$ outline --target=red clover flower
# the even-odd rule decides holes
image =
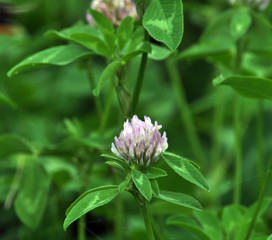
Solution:
[[[123,19],[128,16],[130,16],[136,19],[138,17],[135,3],[130,0],[93,0],[90,7],[93,9],[98,11],[105,15],[114,25],[118,26]],[[94,21],[91,15],[87,13],[86,17],[87,21],[90,25],[95,25]]]
[[[159,158],[162,153],[167,149],[168,145],[165,131],[162,136],[159,130],[162,126],[155,121],[155,124],[152,124],[150,117],[144,117],[145,121],[141,121],[135,114],[131,120],[131,123],[128,119],[124,124],[124,128],[121,132],[119,138],[115,137],[115,145],[113,142],[111,150],[116,156],[125,160],[129,165],[133,165],[148,166],[153,165]]]

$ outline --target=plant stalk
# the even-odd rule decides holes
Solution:
[[[140,93],[142,86],[143,81],[148,57],[147,59],[148,54],[147,53],[143,53],[141,59],[140,69],[139,72],[136,84],[132,98],[131,103],[131,104],[128,115],[131,116],[134,114],[138,103]]]
[[[215,95],[216,99],[216,103],[217,103],[215,107],[213,119],[213,145],[211,155],[212,160],[214,165],[218,163],[219,162],[222,151],[222,147],[220,141],[219,142],[220,135],[218,132],[222,128],[224,120],[225,108],[225,101],[223,96],[222,98],[222,89],[218,88],[217,87]]]
[[[240,103],[238,94],[235,93],[236,96],[235,96],[233,109],[235,134],[235,170],[234,183],[235,183],[233,200],[235,204],[240,204],[241,192],[242,169],[242,152],[241,135],[240,114]],[[236,44],[236,56],[234,60],[234,64],[233,69],[234,74],[238,74],[241,72],[241,68],[243,59],[243,40],[239,39]]]
[[[86,240],[85,224],[85,215],[83,215],[83,216],[79,218],[78,223],[78,240]]]
[[[234,109],[233,107],[234,113],[234,118],[235,138],[235,172],[234,181],[235,185],[234,190],[234,196],[233,196],[235,205],[240,203],[241,195],[241,190],[242,170],[242,154],[241,147],[242,149],[241,142],[241,135],[240,116],[240,105],[239,96],[236,94],[234,101]]]
[[[102,133],[103,133],[107,125],[109,118],[111,110],[112,100],[114,92],[114,87],[112,83],[111,86],[109,90],[109,94],[108,94],[106,102],[102,116],[101,125],[100,123],[99,132]]]
[[[180,75],[176,64],[173,60],[170,59],[166,61],[166,64],[167,70],[173,87],[174,93],[176,97],[178,105],[180,109],[181,117],[183,121],[185,129],[187,135],[194,154],[196,159],[203,164],[206,165],[207,161],[206,160],[205,154],[202,147],[193,119],[188,102],[187,102],[184,89]]]
[[[258,154],[257,173],[258,176],[262,176],[264,169],[264,145],[263,141],[264,133],[263,121],[264,105],[262,100],[259,100],[258,103],[257,122],[257,140]],[[262,182],[261,181],[261,177],[259,181],[259,186],[261,187]]]
[[[92,68],[92,64],[91,60],[85,62],[85,66],[86,68],[89,81],[91,89],[92,90],[96,88],[92,73],[91,68]],[[102,112],[101,108],[102,110],[100,99],[97,97],[93,97],[99,121],[101,120],[102,116]]]
[[[140,204],[142,211],[145,223],[148,239],[149,240],[155,240],[155,236],[154,236],[152,224],[152,220],[149,208],[149,204],[147,200],[145,198],[142,203],[143,204]]]
[[[253,229],[258,218],[259,212],[261,208],[267,188],[272,171],[272,154],[271,154],[268,165],[268,168],[265,177],[264,181],[263,181],[261,189],[259,195],[256,208],[252,219],[250,224],[246,235],[244,239],[245,240],[249,240]]]

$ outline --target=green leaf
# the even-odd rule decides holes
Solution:
[[[202,210],[202,208],[200,204],[197,200],[192,197],[188,195],[176,192],[165,191],[161,191],[159,195],[155,197],[157,197],[159,199],[175,204],[186,207],[198,210]]]
[[[145,12],[143,19],[143,25],[148,32],[152,37],[158,41],[165,43],[171,50],[175,50],[179,45],[181,41],[183,34],[183,8],[181,0],[152,0]]]
[[[209,191],[209,187],[205,179],[196,167],[192,164],[187,159],[175,154],[167,152],[165,152],[162,156],[166,163],[178,174],[185,179],[194,184],[204,189]]]
[[[4,104],[9,106],[13,108],[16,108],[17,106],[17,104],[11,99],[5,95],[1,93],[0,94],[0,104]]]
[[[83,132],[83,127],[81,123],[78,119],[64,119],[64,122],[66,129],[68,135],[75,138],[83,138],[84,133]]]
[[[151,53],[152,50],[149,42],[145,41],[143,42],[133,51],[123,56],[121,60],[126,62],[127,61],[136,56],[142,53]]]
[[[241,223],[243,218],[240,207],[236,205],[229,205],[231,206],[227,206],[223,209],[222,218],[222,225],[228,238],[229,238],[232,236],[236,236],[237,234],[237,223]],[[236,239],[235,237],[234,239]]]
[[[19,153],[29,153],[29,154],[33,153],[33,149],[27,141],[20,137],[14,134],[8,134],[0,136],[0,157],[3,157],[7,155]]]
[[[99,55],[106,56],[111,56],[112,53],[111,52],[108,47],[103,40],[96,36],[90,35],[92,34],[82,33],[73,33],[75,34],[71,34],[70,39],[90,49],[94,52]]]
[[[131,178],[130,176],[129,178],[128,178],[118,185],[118,188],[119,192],[122,192],[126,189],[130,182]]]
[[[124,171],[126,174],[126,170],[122,165],[115,161],[106,161],[105,163],[110,166],[115,168],[120,169]]]
[[[160,191],[158,183],[156,180],[157,179],[151,179],[150,181],[153,193],[157,196],[160,194]]]
[[[153,60],[163,60],[169,57],[172,53],[172,51],[164,47],[153,44],[151,44],[152,52],[148,54],[148,58],[152,59]]]
[[[120,67],[122,64],[122,62],[118,60],[116,60],[109,64],[104,70],[98,82],[97,87],[93,90],[93,94],[96,96],[98,96],[99,95],[101,90],[103,86],[104,84],[105,86],[106,81],[112,77]]]
[[[235,91],[243,96],[251,98],[264,99],[272,99],[272,80],[270,79],[260,77],[250,76],[246,76],[235,75],[226,77],[221,76],[217,78],[213,81],[214,86],[219,85],[227,85],[233,88]]]
[[[187,217],[179,215],[174,215],[167,219],[167,224],[170,225],[174,225],[179,226],[183,228],[188,230],[194,234],[202,240],[214,240],[210,237],[212,236],[207,235],[203,229],[201,229],[197,223],[191,219]]]
[[[129,53],[135,51],[135,50],[141,43],[144,39],[144,28],[142,27],[138,27],[134,33],[133,33],[131,38],[129,42],[128,42],[126,46],[127,46],[127,50],[125,46],[124,51],[124,52],[128,54]]]
[[[248,30],[250,26],[252,21],[251,16],[248,9],[244,8],[239,8],[236,13],[232,16],[230,24],[230,31],[235,40],[237,40],[243,36]]]
[[[127,165],[127,163],[124,159],[118,158],[118,157],[107,154],[101,154],[101,156],[115,161],[119,163]]]
[[[98,33],[97,29],[90,25],[86,25],[88,24],[84,25],[75,25],[71,27],[61,30],[62,31],[51,30],[47,32],[46,32],[45,36],[52,38],[58,38],[66,40],[71,40],[70,36],[73,34],[79,33],[83,33],[88,34],[99,37],[99,31]]]
[[[93,189],[90,190],[84,193],[75,200],[69,207],[66,212],[66,218],[65,218],[63,226],[64,230],[66,230],[69,225],[76,220],[88,212],[96,208],[106,204],[110,202],[113,199],[119,194],[118,186],[114,185],[110,185],[108,186],[104,186]]]
[[[34,69],[47,66],[54,65],[66,65],[76,60],[81,59],[85,57],[93,55],[93,53],[87,49],[77,45],[63,45],[65,46],[60,46],[49,48],[45,50],[39,52],[27,58],[16,65],[9,71],[7,75],[10,77],[13,75],[23,71]]]
[[[108,46],[112,54],[114,53],[115,49],[115,41],[114,28],[110,20],[105,16],[101,13],[93,9],[89,9],[88,11],[92,16],[99,30],[102,34],[104,37],[104,39]]]
[[[223,233],[220,225],[219,220],[213,213],[206,211],[198,211],[194,212],[194,214],[195,216],[203,227],[203,228],[208,236],[212,239],[223,240]]]
[[[41,165],[35,158],[30,159],[25,167],[22,177],[23,181],[18,194],[14,203],[16,213],[22,222],[30,228],[35,229],[39,224],[46,206],[48,193],[50,182],[50,178],[44,170]]]
[[[266,239],[268,240],[272,240],[272,234]]]
[[[152,190],[150,182],[146,175],[145,175],[141,172],[135,169],[132,169],[132,179],[138,189],[143,196],[149,201],[151,200],[152,196]]]
[[[167,176],[167,172],[162,169],[154,167],[149,167],[151,168],[146,169],[145,173],[146,175],[149,179],[153,179],[161,177],[163,177]]]
[[[118,46],[119,50],[122,50],[127,42],[129,41],[132,35],[134,26],[134,20],[133,18],[128,16],[129,17],[127,17],[121,21],[120,25],[118,26],[116,35],[116,39]]]
[[[190,59],[194,59],[205,58],[212,56],[219,55],[227,53],[231,53],[232,49],[227,46],[223,45],[216,44],[210,43],[199,43],[201,44],[197,44],[181,52],[176,58],[176,60]]]

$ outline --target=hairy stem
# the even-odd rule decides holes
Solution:
[[[147,200],[145,199],[144,199],[142,204],[140,205],[141,207],[144,219],[147,233],[148,239],[149,240],[155,240],[155,236],[154,236],[152,224],[152,220],[149,208],[149,204]]]
[[[199,137],[198,137],[196,128],[193,119],[188,102],[187,102],[184,89],[180,75],[176,64],[173,60],[170,59],[166,61],[166,64],[167,70],[173,87],[174,93],[176,97],[178,105],[180,109],[181,117],[183,121],[185,128],[185,130],[194,153],[196,159],[205,165],[206,161],[205,153],[204,153]]]
[[[259,213],[262,205],[267,188],[269,182],[270,176],[271,178],[272,166],[272,155],[271,155],[269,160],[268,167],[265,177],[264,181],[263,181],[261,189],[259,195],[256,208],[252,219],[251,220],[250,225],[249,225],[247,233],[244,239],[245,240],[249,240],[253,229],[254,229],[255,224],[258,218]]]

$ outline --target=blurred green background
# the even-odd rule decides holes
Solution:
[[[84,22],[86,12],[90,5],[90,1],[79,1],[69,0],[63,1],[43,0],[5,1],[1,0],[0,5],[1,23],[0,36],[0,135],[13,133],[20,136],[38,149],[47,149],[58,144],[71,135],[64,122],[65,119],[78,121],[82,127],[82,135],[86,137],[96,133],[100,123],[95,107],[95,101],[84,62],[79,61],[63,67],[49,67],[22,73],[11,78],[6,77],[8,70],[24,58],[40,50],[64,43],[59,40],[53,40],[43,35],[49,30],[54,29],[59,30],[70,26],[78,22]],[[222,207],[232,202],[232,194],[235,183],[233,179],[234,139],[232,105],[233,91],[227,87],[212,87],[212,79],[218,75],[218,71],[213,64],[205,60],[180,61],[178,66],[185,92],[196,127],[208,164],[201,171],[210,184],[211,192],[207,193],[201,190],[197,190],[190,184],[180,179],[168,167],[169,176],[160,182],[163,189],[195,194],[204,208],[219,213]],[[104,161],[97,150],[83,148],[74,155],[60,153],[48,154],[39,158],[52,181],[48,191],[47,202],[38,227],[34,230],[24,225],[17,216],[13,206],[15,195],[20,184],[16,176],[20,175],[19,159],[26,157],[20,154],[1,156],[0,165],[0,239],[6,240],[23,239],[75,239],[77,235],[75,223],[65,233],[62,228],[66,208],[81,192],[81,173],[78,168],[81,154],[95,160],[90,177],[84,180],[88,188],[114,182]],[[182,119],[183,112],[179,105],[164,62],[149,60],[136,115],[142,117],[146,115],[159,122],[167,133],[169,144],[169,150],[178,153],[199,163],[188,140]],[[241,98],[242,110],[241,115],[243,158],[242,202],[246,207],[256,201],[260,183],[265,174],[256,172],[256,133],[258,125],[256,117],[259,107],[256,101]],[[184,0],[184,36],[178,51],[186,49],[198,41],[203,31],[210,22],[223,11],[231,7],[227,1],[220,0]],[[87,229],[88,239],[112,239],[113,223],[118,216],[114,215],[112,204],[87,214]],[[138,207],[130,195],[124,195],[124,218],[126,222],[124,232],[128,239],[143,239],[144,227]],[[100,147],[109,153],[112,139],[122,128],[123,118],[116,96],[114,92],[105,139]],[[267,161],[271,147],[272,133],[272,108],[269,101],[264,101],[263,127],[264,131],[263,145],[264,149],[264,157]],[[152,204],[152,210],[159,223],[164,226],[165,217],[177,212],[188,213],[186,209],[157,201]],[[138,71],[140,58],[135,58],[130,64],[127,77],[129,89],[133,89]],[[180,239],[175,237],[184,235],[186,239],[195,239],[190,233],[168,225],[163,231],[172,239]],[[106,63],[102,58],[96,58],[92,61],[91,72],[96,83]],[[106,88],[101,97],[103,106],[112,89]],[[268,19],[272,20],[272,5],[263,12]],[[268,225],[272,226],[271,208],[265,216]],[[221,125],[217,125],[216,112],[223,111]],[[272,195],[271,187],[268,194]],[[6,148],[4,143],[0,148]],[[215,147],[219,152],[214,152]],[[216,148],[214,144],[220,144]]]

